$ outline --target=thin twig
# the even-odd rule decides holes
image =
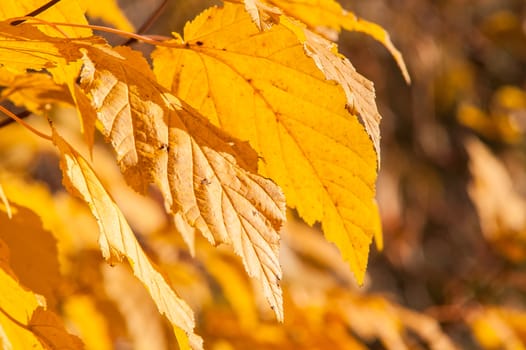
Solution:
[[[21,112],[16,114],[16,115],[19,119],[23,119],[31,115],[31,112],[27,110],[25,110]],[[11,118],[8,118],[1,121],[0,122],[0,128],[4,127],[14,122],[15,122],[15,120]]]
[[[20,124],[35,134],[45,139],[52,141],[52,137],[41,132],[34,128],[16,115],[4,107],[0,105],[0,112],[4,113],[6,115],[10,118],[13,119]]]
[[[45,4],[26,15],[25,17],[34,17],[38,15],[53,6],[57,3],[61,1],[59,0],[50,0]],[[11,25],[15,26],[20,24],[26,21],[28,19],[20,19],[22,20],[17,20],[10,23]]]
[[[163,1],[156,10],[150,16],[146,22],[137,30],[136,34],[142,34],[148,30],[155,22],[166,8],[167,4],[168,4],[168,0],[163,0]],[[130,38],[125,42],[121,45],[128,46],[138,41],[136,38]]]

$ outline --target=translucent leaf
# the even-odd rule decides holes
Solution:
[[[68,322],[72,323],[84,342],[86,350],[109,350],[113,349],[112,341],[108,329],[108,322],[97,308],[96,301],[92,298],[85,295],[73,295],[67,299],[62,306]]]
[[[10,265],[22,285],[29,288],[34,292],[42,295],[46,298],[48,307],[53,308],[57,305],[58,287],[61,278],[58,257],[57,242],[54,236],[47,230],[43,226],[43,222],[37,214],[28,208],[13,204],[14,216],[10,219],[0,213],[0,238],[9,246],[10,254]]]
[[[87,14],[91,17],[102,19],[103,21],[112,25],[116,28],[122,30],[130,32],[134,32],[135,31],[133,26],[120,8],[116,0],[107,0],[103,2],[97,1],[87,1]]]
[[[114,261],[126,258],[138,279],[143,282],[156,304],[159,311],[167,317],[173,325],[183,329],[189,338],[193,348],[198,349],[202,348],[202,339],[193,333],[194,324],[193,313],[183,300],[179,298],[152,264],[140,246],[122,214],[102,185],[87,162],[53,130],[53,139],[60,152],[61,167],[64,177],[63,181],[68,190],[88,203],[93,214],[97,219],[100,231],[99,242],[103,255],[108,261]]]
[[[334,0],[300,0],[296,1],[278,0],[243,0],[248,11],[256,23],[260,23],[260,28],[268,28],[272,23],[276,21],[277,14],[280,12],[288,16],[299,20],[307,25],[310,30],[319,34],[331,40],[336,41],[338,33],[343,29],[360,32],[370,36],[385,46],[389,51],[397,63],[406,81],[410,81],[409,73],[401,54],[393,44],[388,33],[380,26],[376,24],[357,17],[354,13],[344,10],[338,2]]]
[[[348,59],[338,53],[336,44],[329,41],[305,28],[302,24],[296,21],[292,21],[284,16],[280,22],[296,33],[298,37],[304,45],[305,53],[313,59],[317,66],[323,73],[327,79],[336,81],[341,85],[344,90],[347,101],[347,107],[353,115],[357,115],[364,125],[374,144],[378,158],[378,164],[380,161],[380,130],[379,126],[381,118],[376,105],[374,88],[372,83],[357,72]]]
[[[68,39],[49,36],[44,33],[32,25],[24,23],[16,26],[10,25],[10,21],[0,22],[0,64],[13,72],[25,73],[27,69],[38,70],[54,67],[58,65],[65,65],[69,62],[74,61],[82,57],[78,49],[84,45],[102,44],[106,42],[101,38],[95,37],[75,39]]]
[[[171,89],[174,94],[190,104],[213,122],[237,138],[248,141],[258,151],[260,158],[260,172],[276,181],[284,190],[289,205],[296,208],[308,224],[321,221],[326,237],[337,245],[360,283],[364,277],[370,244],[375,231],[379,230],[377,208],[373,201],[376,176],[376,156],[373,145],[362,125],[346,108],[347,102],[344,90],[333,81],[328,81],[312,59],[305,55],[304,46],[291,29],[279,24],[261,33],[241,6],[226,3],[224,9],[213,8],[204,12],[185,27],[185,41],[172,41],[173,48],[159,47],[153,54],[154,70],[160,82]]]
[[[40,112],[50,107],[51,104],[60,103],[73,105],[73,102],[68,91],[62,86],[57,85],[48,74],[38,73],[15,74],[4,67],[0,67],[0,86],[6,87],[1,92],[1,98],[7,98],[18,106],[22,106],[33,112]]]
[[[50,22],[72,23],[83,24],[88,24],[84,15],[84,11],[80,5],[79,0],[62,0],[57,2],[40,13],[35,17]],[[34,11],[50,1],[44,0],[25,0],[23,1],[2,1],[0,4],[0,22],[15,17],[22,17]],[[73,37],[84,37],[91,36],[92,32],[90,28],[70,27],[60,27],[61,31],[67,35]],[[62,37],[62,34],[55,29],[49,26],[41,26],[41,31],[49,35]]]
[[[129,184],[144,193],[149,183],[155,183],[162,191],[167,208],[175,215],[176,224],[193,250],[193,227],[197,228],[212,244],[227,243],[241,256],[249,275],[260,280],[266,297],[280,319],[282,318],[281,291],[278,284],[281,273],[278,259],[279,229],[284,219],[284,198],[279,188],[271,181],[253,173],[257,155],[246,145],[224,134],[191,108],[178,100],[157,83],[148,65],[141,55],[126,48],[117,48],[113,54],[99,50],[91,50],[84,58],[84,67],[81,78],[81,85],[91,99],[103,126],[103,132],[115,148],[121,168]]]
[[[56,315],[43,309],[42,297],[39,297],[31,291],[27,290],[19,284],[13,276],[0,265],[0,344],[3,349],[57,349],[61,348],[68,349],[82,349],[83,345],[77,337],[71,335],[66,332],[62,323]],[[0,255],[0,262],[7,259],[5,255],[8,250],[0,250],[0,254],[4,254],[4,256]]]

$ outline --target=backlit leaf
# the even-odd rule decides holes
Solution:
[[[48,22],[55,22],[84,24],[88,24],[84,14],[84,10],[81,8],[79,0],[62,0],[57,2],[50,7],[38,14],[36,18],[44,20]],[[25,0],[23,1],[2,1],[0,4],[0,21],[15,17],[22,17],[36,10],[50,1],[48,0]],[[60,27],[60,30],[67,35],[73,37],[86,37],[92,34],[92,29],[67,26],[68,27]],[[41,26],[40,30],[48,35],[62,37],[62,35],[57,29],[50,26]]]
[[[252,173],[257,159],[255,154],[246,143],[239,142],[212,125],[190,107],[180,101],[155,82],[155,77],[141,55],[126,48],[116,48],[114,55],[98,50],[91,50],[84,58],[81,85],[91,99],[103,126],[103,132],[115,148],[121,168],[127,180],[135,188],[144,193],[149,183],[155,183],[162,191],[167,208],[175,215],[176,224],[193,250],[193,227],[197,228],[213,244],[226,243],[233,246],[235,252],[242,257],[249,275],[260,280],[266,297],[280,320],[282,316],[281,292],[278,284],[281,272],[278,260],[279,229],[284,219],[284,198],[279,188],[269,180]]]
[[[160,82],[211,120],[237,138],[248,141],[260,154],[260,172],[276,181],[284,190],[289,205],[296,208],[308,224],[321,221],[326,237],[337,245],[360,283],[363,281],[371,240],[378,227],[377,210],[373,201],[376,176],[376,156],[373,145],[362,125],[346,108],[347,102],[344,90],[335,82],[327,80],[313,60],[305,55],[303,44],[292,30],[279,24],[261,33],[241,6],[226,3],[223,9],[213,8],[204,12],[185,27],[185,41],[173,41],[174,48],[159,47],[153,54],[154,70]]]
[[[37,295],[21,286],[10,272],[6,271],[2,265],[0,265],[0,344],[3,349],[83,349],[82,344],[78,338],[69,334],[65,331],[64,327],[58,316],[48,311],[43,309],[44,302],[42,297]],[[9,250],[2,249],[0,252],[0,262],[9,258],[5,255]]]
[[[4,66],[12,72],[23,73],[28,69],[39,70],[46,68],[51,68],[59,65],[66,66],[67,62],[75,61],[82,56],[78,49],[86,45],[102,44],[105,42],[102,38],[97,37],[70,39],[59,37],[48,36],[34,26],[30,24],[25,23],[15,26],[10,25],[10,21],[0,22],[0,65]]]
[[[97,1],[87,1],[87,14],[91,17],[98,18],[114,26],[118,29],[130,32],[134,32],[134,28],[123,12],[120,8],[116,0],[107,0],[103,2]]]
[[[353,12],[347,11],[335,0],[298,0],[294,1],[282,0],[243,0],[247,9],[254,9],[249,12],[256,23],[261,23],[260,28],[267,28],[274,22],[276,22],[276,18],[280,11],[289,17],[297,19],[306,24],[310,30],[336,42],[339,33],[342,29],[359,32],[363,33],[370,36],[385,46],[389,51],[397,63],[406,81],[410,81],[409,73],[401,54],[393,44],[388,33],[379,25],[365,20],[356,16]]]
[[[150,261],[140,246],[125,219],[119,209],[108,194],[87,162],[60,137],[53,128],[53,141],[60,151],[61,168],[64,176],[63,182],[68,190],[88,203],[93,214],[97,219],[100,231],[99,242],[103,255],[108,261],[127,259],[135,274],[144,284],[155,302],[159,311],[167,317],[173,325],[179,327],[185,331],[194,349],[202,348],[202,339],[193,333],[194,323],[192,310],[176,295]]]
[[[62,86],[57,85],[49,75],[40,73],[34,73],[16,74],[8,70],[4,67],[0,67],[0,86],[6,87],[1,92],[0,97],[7,98],[18,106],[23,106],[33,112],[38,112],[49,108],[51,104],[59,103],[72,104],[73,102],[67,90]]]
[[[52,308],[56,306],[59,282],[61,278],[58,257],[57,242],[54,236],[47,230],[43,226],[43,222],[37,214],[28,208],[13,204],[14,213],[11,219],[0,213],[0,238],[9,246],[10,254],[10,266],[17,276],[20,283],[29,288],[34,292],[42,295],[46,298],[48,307]]]

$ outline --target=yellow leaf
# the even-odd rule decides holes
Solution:
[[[134,32],[134,28],[133,26],[124,14],[120,8],[116,0],[107,0],[103,2],[97,1],[87,1],[87,13],[90,17],[102,19],[103,21],[115,26],[115,28],[125,31]]]
[[[278,258],[279,235],[277,231],[284,220],[284,198],[279,188],[271,181],[252,173],[257,157],[247,144],[239,142],[212,125],[194,110],[171,95],[161,86],[157,84],[148,64],[140,54],[127,48],[117,48],[112,54],[98,50],[90,50],[84,58],[84,67],[81,77],[81,85],[93,102],[105,136],[109,139],[116,151],[121,168],[129,184],[141,192],[145,191],[149,183],[155,183],[162,191],[167,209],[174,213],[176,224],[193,250],[193,227],[197,228],[213,244],[226,243],[233,246],[235,252],[241,256],[249,275],[261,281],[264,293],[278,318],[282,319],[281,294],[279,280],[281,273]]]
[[[0,201],[1,201],[5,208],[5,212],[6,212],[9,219],[13,218],[12,217],[12,214],[11,207],[5,195],[2,185],[0,183]]]
[[[13,72],[24,73],[27,69],[40,70],[45,68],[49,68],[61,65],[65,66],[67,62],[70,62],[81,58],[80,47],[106,43],[103,39],[98,37],[71,39],[49,36],[45,34],[34,26],[30,24],[25,23],[15,26],[10,25],[10,21],[0,22],[0,64]]]
[[[294,1],[284,0],[244,0],[245,5],[250,14],[258,14],[253,19],[258,23],[263,22],[261,27],[266,28],[273,22],[275,22],[277,11],[276,7],[281,10],[283,14],[299,20],[307,25],[310,30],[336,42],[338,33],[343,29],[360,32],[370,36],[385,46],[391,54],[397,63],[406,81],[410,83],[410,77],[406,66],[401,54],[393,44],[388,33],[380,26],[374,23],[361,19],[351,12],[344,10],[338,2],[334,0],[298,0]]]
[[[26,290],[16,282],[17,281],[2,268],[0,268],[0,345],[5,349],[82,349],[83,345],[78,338],[67,333],[64,328],[58,316],[42,308],[41,303],[34,293]]]
[[[224,9],[212,8],[201,14],[185,27],[185,42],[173,42],[174,48],[158,47],[153,56],[155,73],[162,84],[172,89],[174,94],[190,104],[217,125],[241,140],[247,140],[260,154],[260,172],[276,181],[284,190],[289,205],[296,208],[308,224],[320,221],[327,238],[338,246],[344,258],[350,265],[359,283],[363,281],[372,237],[378,228],[374,191],[376,176],[376,156],[372,142],[357,118],[348,112],[345,92],[335,82],[326,80],[312,59],[305,55],[303,45],[289,28],[279,24],[261,33],[241,6],[226,3]]]
[[[58,294],[58,286],[61,279],[58,259],[57,255],[57,243],[55,237],[48,231],[44,229],[40,218],[32,210],[13,204],[13,208],[16,209],[12,218],[10,219],[0,213],[0,238],[9,246],[10,252],[10,266],[17,276],[21,284],[46,297],[48,307],[52,308],[55,307]]]
[[[126,258],[138,279],[143,282],[156,304],[159,311],[167,317],[173,325],[182,328],[190,339],[193,349],[202,349],[202,341],[200,337],[193,333],[194,323],[192,310],[176,295],[150,261],[140,246],[121,212],[104,188],[87,162],[60,137],[53,128],[53,141],[60,151],[60,162],[64,177],[63,181],[68,190],[88,203],[93,214],[97,219],[100,231],[99,242],[104,257],[108,260],[119,260]]]
[[[336,81],[341,85],[345,93],[347,101],[347,107],[353,115],[357,115],[364,125],[374,144],[378,158],[378,163],[380,163],[380,130],[379,126],[381,118],[376,105],[374,88],[372,82],[357,73],[349,60],[337,52],[337,48],[335,44],[312,32],[306,29],[299,23],[283,17],[281,23],[290,29],[295,32],[299,32],[298,37],[304,45],[305,53],[313,59],[317,66],[323,73],[327,79]]]
[[[471,327],[476,339],[483,348],[489,350],[494,349],[517,350],[522,350],[526,349],[526,314],[522,311],[500,307],[494,307],[488,306],[472,312],[468,316],[468,322]]]
[[[84,11],[81,7],[78,0],[62,0],[57,2],[37,15],[36,18],[51,22],[71,23],[82,24],[88,24],[84,15]],[[15,17],[22,17],[38,9],[49,2],[49,0],[25,0],[23,1],[2,1],[0,4],[0,22]],[[88,28],[70,27],[60,27],[63,33],[72,37],[86,37],[92,35],[92,31]],[[49,26],[41,26],[41,31],[51,36],[62,36],[56,29]]]
[[[46,109],[49,109],[51,104],[59,103],[72,105],[73,102],[69,93],[63,86],[57,85],[49,75],[40,73],[35,73],[15,74],[4,67],[0,67],[0,85],[5,87],[1,93],[1,97],[8,99],[19,106],[23,106],[33,112],[39,112]]]
[[[93,299],[86,296],[72,296],[67,299],[63,305],[64,311],[67,318],[74,326],[74,327],[84,342],[86,350],[111,350],[113,347],[108,329],[107,321],[97,308]]]

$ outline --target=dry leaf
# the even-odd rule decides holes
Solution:
[[[138,279],[142,281],[146,287],[160,312],[168,318],[172,324],[184,330],[189,338],[193,349],[202,349],[202,341],[200,337],[193,333],[194,324],[193,313],[183,300],[179,299],[150,261],[140,246],[122,214],[111,198],[103,187],[87,162],[60,137],[53,128],[53,141],[60,151],[61,168],[64,176],[63,182],[68,190],[88,203],[93,214],[97,219],[100,231],[99,242],[104,258],[110,261],[114,261],[126,258]]]

